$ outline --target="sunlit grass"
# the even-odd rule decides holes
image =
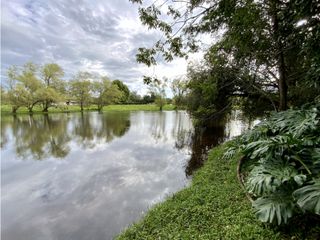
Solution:
[[[137,110],[146,111],[159,111],[159,107],[154,104],[129,104],[125,105],[111,105],[104,107],[103,111],[139,111]],[[174,110],[174,105],[168,104],[163,107],[163,110]]]
[[[128,104],[124,105],[110,105],[103,108],[103,111],[159,111],[159,107],[158,107],[154,104]],[[62,106],[50,107],[48,111],[51,113],[75,112],[80,112],[80,107],[76,105],[70,105],[68,106]],[[11,114],[12,110],[11,106],[9,105],[1,105],[1,114]],[[97,107],[95,105],[92,105],[84,107],[84,111],[97,111]],[[29,112],[27,108],[26,107],[22,107],[18,109],[17,113],[20,114],[29,114]],[[39,106],[35,106],[33,110],[33,114],[42,113],[42,108]],[[163,107],[163,110],[174,110],[174,105],[168,104]]]

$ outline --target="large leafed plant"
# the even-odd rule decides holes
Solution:
[[[282,224],[287,223],[290,218],[297,214],[311,213],[320,215],[320,105],[318,104],[311,107],[300,110],[289,110],[282,112],[272,114],[268,119],[262,122],[253,129],[235,140],[233,146],[226,152],[225,156],[230,156],[233,152],[241,151],[245,159],[253,163],[248,174],[245,178],[245,185],[247,190],[254,198],[253,206],[257,217],[263,222]]]

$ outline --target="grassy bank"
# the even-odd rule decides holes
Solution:
[[[158,107],[154,104],[130,104],[126,105],[111,105],[104,107],[103,111],[159,111],[159,107]],[[163,107],[163,110],[167,111],[168,110],[174,110],[174,105],[170,104],[168,104]]]
[[[222,160],[221,157],[226,146],[221,146],[212,150],[205,165],[195,173],[191,186],[175,194],[165,201],[153,207],[141,221],[131,226],[118,236],[118,239],[215,239],[277,239],[309,239],[306,237],[301,238],[298,227],[298,233],[292,234],[285,234],[264,225],[257,220],[252,212],[251,205],[247,198],[237,179],[236,173],[237,161],[238,157],[236,156],[231,160]]]
[[[110,105],[103,108],[103,111],[157,111],[160,109],[154,104],[129,104],[127,105]],[[64,106],[62,107],[53,107],[49,108],[49,113],[55,113],[76,112],[80,112],[80,107],[78,106]],[[12,110],[10,105],[1,105],[1,114],[12,114],[11,112]],[[27,108],[26,107],[22,107],[18,109],[17,113],[20,114],[29,114],[29,112]],[[90,105],[92,106],[84,107],[85,111],[97,111],[97,107],[94,105]],[[33,113],[36,114],[43,113],[41,107],[37,106],[33,108]],[[165,105],[162,110],[174,110],[174,106],[172,105]]]

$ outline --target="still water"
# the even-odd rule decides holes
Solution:
[[[208,149],[242,132],[249,125],[233,114],[224,126],[220,125],[207,131],[194,131],[190,117],[186,112],[142,112],[83,113],[22,116],[3,116],[1,120],[1,200],[2,240],[12,240],[95,239],[112,239],[124,228],[140,218],[151,206],[184,187],[188,184],[193,171],[201,165]]]

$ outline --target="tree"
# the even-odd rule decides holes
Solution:
[[[147,94],[142,97],[142,102],[145,104],[154,103],[155,101],[156,96],[155,95],[152,91],[150,94]]]
[[[101,81],[94,82],[93,87],[96,96],[95,98],[95,102],[97,105],[99,112],[102,111],[103,107],[113,103],[116,103],[120,101],[120,99],[123,99],[123,92],[119,89],[117,84],[113,84],[107,77],[103,77],[102,76]]]
[[[140,104],[142,100],[141,94],[140,96],[136,91],[133,91],[131,92],[130,93],[128,102],[132,104]]]
[[[43,86],[37,75],[37,66],[31,62],[29,62],[24,65],[22,69],[19,70],[18,68],[14,66],[8,69],[8,77],[9,83],[8,100],[12,107],[12,111],[15,112],[20,106],[24,106],[28,108],[29,112],[32,113],[33,107],[41,101],[39,97],[39,89],[43,87]]]
[[[70,93],[73,97],[79,104],[82,112],[84,107],[84,106],[88,104],[90,102],[91,98],[91,94],[90,92],[92,88],[92,84],[90,81],[91,77],[92,77],[90,73],[86,72],[79,72],[70,83]]]
[[[174,79],[171,84],[171,89],[173,93],[173,100],[176,107],[177,108],[181,107],[184,103],[185,95],[187,89],[187,85],[186,81],[185,81],[181,79],[177,78],[178,79]]]
[[[8,98],[7,93],[3,87],[4,86],[0,86],[0,90],[1,104],[6,104],[8,102]]]
[[[43,112],[48,112],[48,109],[53,103],[61,101],[65,92],[65,85],[63,80],[61,79],[64,75],[63,69],[57,64],[53,63],[51,63],[43,66],[41,70],[41,76],[42,80],[45,85],[43,89],[40,92],[40,97],[43,103]]]
[[[165,79],[161,82],[159,81],[151,83],[150,86],[150,92],[154,94],[155,96],[155,104],[158,106],[160,111],[162,111],[163,107],[166,103],[166,94],[165,90],[166,88],[166,84],[167,80]]]
[[[112,80],[112,84],[117,86],[120,91],[122,92],[122,96],[120,100],[120,103],[125,104],[123,103],[127,103],[129,98],[130,92],[130,91],[127,85],[122,82],[123,81],[118,80],[114,80],[113,82]]]
[[[320,7],[316,0],[308,0],[304,1],[298,0],[289,1],[281,0],[246,1],[223,0],[207,1],[201,0],[177,1],[171,0],[163,4],[156,1],[148,7],[141,7],[139,11],[141,22],[152,29],[158,29],[164,33],[164,40],[156,42],[152,48],[139,48],[136,61],[144,63],[149,66],[156,63],[155,55],[159,53],[167,61],[171,61],[175,57],[185,57],[188,53],[197,51],[199,46],[198,35],[206,32],[212,35],[221,35],[213,44],[208,53],[211,57],[207,60],[212,66],[217,64],[216,59],[219,58],[225,61],[223,67],[234,72],[241,72],[241,78],[237,78],[229,84],[236,94],[241,93],[245,96],[260,96],[276,104],[277,110],[285,110],[288,105],[298,105],[309,100],[320,94],[319,85],[320,51],[316,44],[320,39],[320,20],[318,15]],[[142,0],[130,0],[141,5]],[[164,11],[167,16],[163,17]],[[151,79],[145,78],[146,82]]]

